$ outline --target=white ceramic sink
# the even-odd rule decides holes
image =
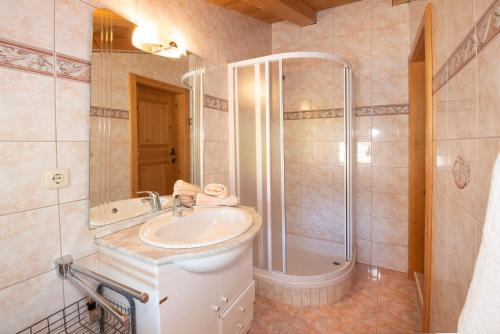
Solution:
[[[139,236],[142,241],[151,245],[164,248],[183,249],[200,247],[218,244],[236,237],[242,234],[250,228],[253,223],[252,216],[248,213],[238,208],[222,207],[215,208],[196,208],[191,212],[184,211],[183,216],[179,217],[174,217],[171,212],[155,217],[144,224],[139,231]]]
[[[106,205],[94,207],[90,208],[90,223],[91,227],[95,227],[109,224],[142,215],[152,211],[151,205],[149,201],[143,201],[144,198],[131,198],[128,199],[112,202]],[[171,200],[171,196],[161,196],[160,201],[162,208],[167,208],[170,204]]]

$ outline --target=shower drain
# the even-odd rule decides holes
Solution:
[[[341,262],[335,261],[333,262],[332,263],[332,264],[337,266],[341,264],[339,263]]]

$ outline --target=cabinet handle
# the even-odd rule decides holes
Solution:
[[[242,307],[239,307],[239,309],[241,312],[245,312],[246,308],[244,306],[240,306]]]
[[[239,323],[238,322],[237,326],[240,330],[241,329],[243,328],[243,324]]]
[[[220,308],[219,305],[213,305],[212,308],[215,312],[218,312]]]
[[[228,301],[228,297],[226,296],[224,296],[220,299],[225,303],[229,302]]]

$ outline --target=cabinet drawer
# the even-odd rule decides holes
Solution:
[[[235,301],[224,313],[221,318],[221,334],[234,334],[245,333],[249,327],[249,323],[253,318],[255,295],[255,283],[253,280],[249,285],[238,297]]]

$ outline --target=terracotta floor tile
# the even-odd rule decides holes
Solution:
[[[297,306],[276,303],[266,298],[257,297],[255,305],[255,318],[249,334],[372,334],[393,334],[419,333],[421,317],[416,298],[416,293],[413,281],[409,280],[406,274],[365,265],[357,264],[355,276],[351,291],[345,298],[333,305]]]

